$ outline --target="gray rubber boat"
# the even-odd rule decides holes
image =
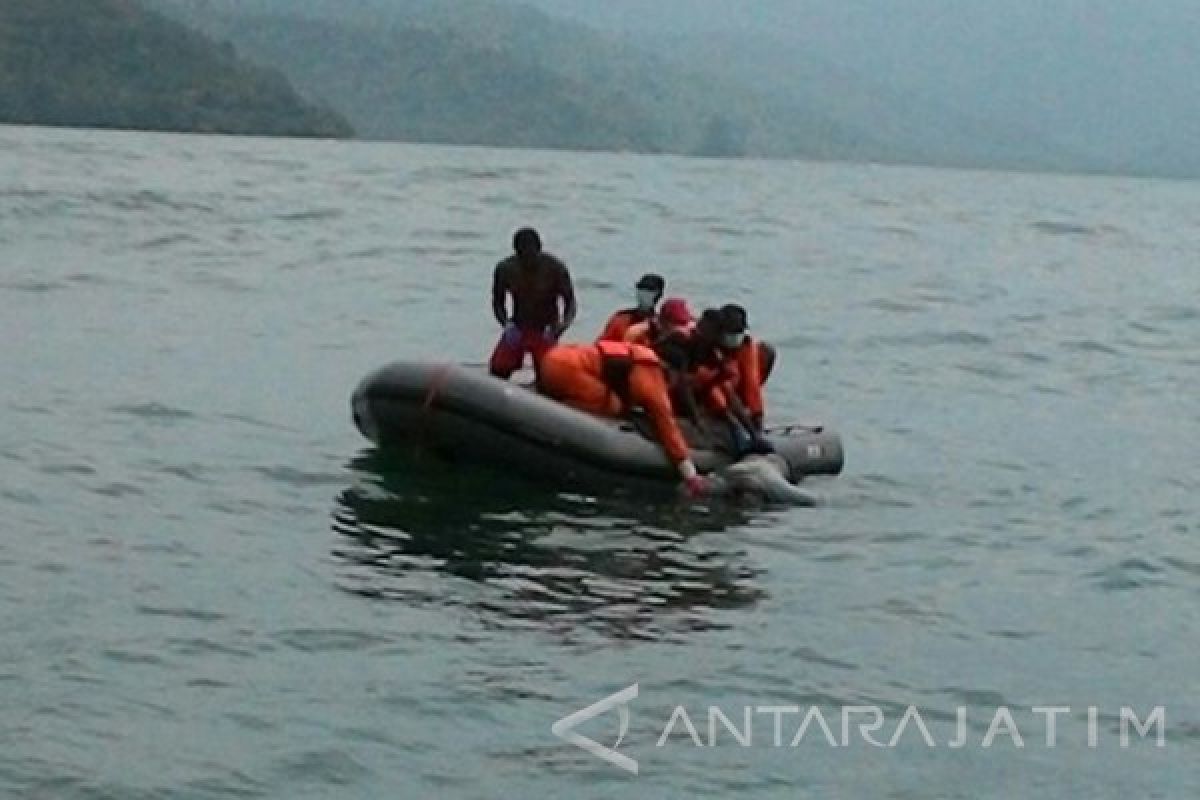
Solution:
[[[354,392],[351,405],[355,425],[365,437],[383,447],[406,445],[429,449],[455,460],[486,463],[535,477],[550,477],[562,483],[585,484],[678,483],[677,472],[653,437],[647,419],[610,420],[583,413],[541,395],[524,385],[495,378],[479,368],[449,364],[396,362],[367,375]],[[844,457],[840,436],[818,425],[793,425],[769,429],[766,433],[793,482],[809,475],[836,475],[842,470]],[[736,460],[724,444],[725,437],[682,424],[698,469],[705,473],[725,469]]]

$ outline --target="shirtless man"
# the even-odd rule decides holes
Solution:
[[[493,312],[503,331],[489,362],[490,373],[505,379],[522,366],[526,354],[531,354],[536,370],[542,357],[574,321],[577,310],[575,295],[569,271],[562,261],[543,250],[539,234],[531,228],[522,228],[513,235],[514,254],[497,264],[494,273],[492,296]],[[511,295],[513,313],[509,313],[507,299]]]

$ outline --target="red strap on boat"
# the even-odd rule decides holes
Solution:
[[[431,410],[433,403],[437,396],[443,389],[449,377],[450,371],[452,365],[448,364],[443,364],[436,371],[427,391],[422,407],[422,411],[427,413]]]

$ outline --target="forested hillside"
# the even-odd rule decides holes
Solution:
[[[257,67],[239,58],[230,45],[219,46],[206,37],[131,0],[0,0],[0,122],[6,123],[280,135],[341,137],[351,135],[353,130],[341,116],[301,98],[281,73]]]
[[[769,99],[740,84],[675,66],[644,50],[528,8],[510,7],[485,0],[435,3],[424,0],[302,0],[291,4],[270,0],[156,0],[164,8],[222,40],[229,40],[248,57],[283,71],[308,98],[331,105],[348,118],[362,137],[418,141],[721,155],[849,157],[866,153],[870,138],[833,123],[799,104]]]

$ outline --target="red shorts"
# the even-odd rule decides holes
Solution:
[[[546,335],[542,329],[521,329],[518,337],[502,333],[489,361],[489,371],[497,377],[506,378],[522,367],[526,353],[531,354],[535,370],[545,353],[554,345],[554,341]],[[509,337],[514,341],[506,341]]]

